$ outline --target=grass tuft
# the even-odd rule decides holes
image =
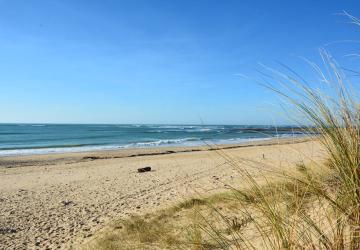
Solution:
[[[296,165],[293,172],[275,171],[270,173],[277,177],[263,176],[263,183],[229,156],[219,151],[231,167],[237,167],[247,187],[242,189],[232,188],[231,192],[223,193],[204,198],[195,198],[181,203],[173,208],[153,214],[148,220],[138,217],[123,221],[119,230],[113,229],[110,234],[94,242],[98,249],[126,249],[128,242],[134,250],[152,246],[148,249],[306,249],[332,249],[336,250],[349,249],[360,249],[360,104],[350,83],[333,57],[325,51],[321,52],[327,74],[323,73],[320,66],[310,63],[321,79],[320,86],[305,81],[299,74],[285,66],[286,73],[268,68],[269,73],[263,75],[268,78],[266,86],[282,96],[303,118],[298,125],[306,124],[302,130],[311,136],[318,135],[315,139],[320,143],[327,156],[327,162],[315,162],[306,165],[302,162]],[[358,19],[345,13],[353,22],[359,25]]]

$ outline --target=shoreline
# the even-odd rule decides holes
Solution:
[[[187,140],[195,138],[164,139],[158,141],[150,142],[139,142],[131,144],[125,145],[99,145],[95,144],[91,145],[81,145],[77,146],[75,145],[61,146],[35,147],[12,148],[6,149],[0,149],[0,158],[5,157],[14,157],[25,156],[42,155],[57,154],[80,153],[92,152],[101,151],[110,151],[134,149],[164,148],[189,147],[202,147],[208,145],[229,145],[249,143],[260,141],[284,139],[288,139],[297,138],[307,137],[307,135],[285,135],[277,137],[249,138],[218,139],[214,139],[189,141]],[[167,143],[161,144],[160,142],[162,141]],[[172,143],[168,141],[175,141]],[[148,147],[144,145],[149,144]]]
[[[72,163],[97,160],[111,159],[128,158],[146,156],[164,155],[171,154],[205,151],[232,149],[246,147],[261,146],[281,144],[288,144],[299,143],[314,140],[315,136],[301,136],[303,137],[279,138],[273,138],[260,140],[256,140],[247,142],[230,144],[211,144],[200,146],[166,146],[156,147],[134,148],[123,148],[107,150],[99,150],[75,152],[57,153],[22,155],[0,156],[0,168],[4,167],[6,168],[21,167],[39,165],[55,165],[61,163],[69,164]]]

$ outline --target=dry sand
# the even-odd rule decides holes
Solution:
[[[83,242],[91,238],[94,233],[115,218],[150,212],[170,205],[184,198],[197,194],[206,194],[224,189],[227,185],[234,185],[240,182],[238,170],[229,164],[223,154],[240,161],[239,168],[251,168],[250,161],[257,161],[286,168],[300,161],[320,158],[323,154],[318,143],[309,139],[293,140],[273,140],[239,145],[225,146],[219,151],[215,147],[171,148],[162,148],[64,154],[0,158],[0,249],[75,249]],[[137,167],[151,166],[153,171],[145,173],[137,173]]]

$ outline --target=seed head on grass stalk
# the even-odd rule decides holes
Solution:
[[[266,87],[283,97],[290,106],[304,118],[296,121],[307,134],[317,135],[317,140],[322,146],[326,153],[328,160],[324,167],[331,178],[330,182],[320,174],[306,171],[302,168],[300,175],[293,175],[281,173],[284,179],[296,187],[291,190],[285,186],[275,189],[271,192],[266,191],[250,173],[245,170],[241,170],[244,178],[250,185],[250,190],[234,190],[239,193],[238,197],[257,197],[250,207],[243,206],[239,213],[257,214],[254,218],[254,227],[265,247],[273,249],[287,248],[326,249],[360,249],[360,108],[360,103],[355,91],[338,64],[327,51],[321,49],[320,54],[325,66],[321,67],[313,63],[309,63],[320,78],[319,85],[306,82],[304,78],[288,67],[284,66],[286,73],[265,66],[266,73],[262,75],[266,78]],[[240,161],[235,161],[228,155],[223,156],[233,168]],[[286,201],[281,199],[289,196],[289,191],[293,198],[292,206],[287,206]],[[345,13],[353,23],[360,25],[359,20]],[[309,196],[314,198],[309,209]],[[207,233],[216,239],[217,234]],[[244,199],[239,198],[237,202],[244,203]],[[228,244],[235,248],[236,244]],[[278,196],[280,200],[273,201]],[[290,207],[293,212],[289,211]]]

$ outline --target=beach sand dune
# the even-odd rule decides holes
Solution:
[[[230,166],[222,155],[224,153],[235,159],[246,159],[258,161],[265,161],[269,164],[291,167],[295,163],[310,157],[314,159],[322,155],[319,145],[314,141],[303,139],[295,142],[288,140],[275,140],[237,146],[228,146],[221,150],[215,150],[208,147],[192,148],[168,148],[124,150],[105,152],[98,152],[0,158],[0,249],[28,249],[38,248],[65,249],[74,248],[91,237],[98,230],[102,228],[112,219],[150,212],[168,206],[193,195],[222,191],[226,186],[240,183],[238,169]],[[152,171],[138,174],[137,168],[151,165]],[[246,163],[240,166],[247,168]]]

